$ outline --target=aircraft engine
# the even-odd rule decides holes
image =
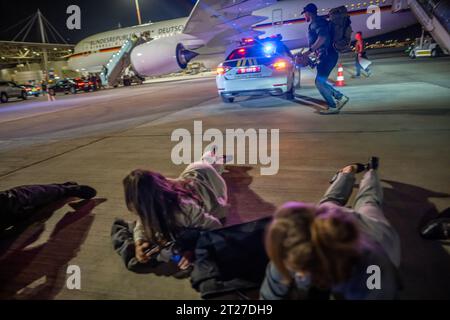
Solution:
[[[131,51],[131,63],[135,71],[144,76],[150,76],[161,75],[176,72],[186,68],[188,63],[199,54],[185,48],[185,46],[174,37],[170,37],[168,38],[164,38],[156,39],[138,46]]]

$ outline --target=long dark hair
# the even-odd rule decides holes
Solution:
[[[125,200],[128,210],[137,213],[141,219],[148,239],[156,243],[160,243],[174,240],[179,229],[176,223],[175,213],[184,214],[180,208],[180,196],[186,196],[192,198],[197,199],[193,192],[186,188],[185,183],[168,179],[161,174],[145,170],[138,169],[133,171],[123,179],[123,183],[125,194]]]

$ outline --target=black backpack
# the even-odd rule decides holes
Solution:
[[[332,42],[333,46],[339,53],[343,53],[351,51],[351,47],[352,35],[353,31],[351,25],[351,21],[346,6],[341,6],[336,8],[331,9],[329,13],[330,31],[332,38]]]

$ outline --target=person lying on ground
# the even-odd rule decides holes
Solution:
[[[60,201],[71,198],[90,199],[96,197],[96,190],[89,186],[83,185],[79,185],[75,182],[67,182],[62,184],[32,185],[21,186],[0,192],[0,233],[3,233],[27,222],[41,209]]]
[[[398,234],[382,212],[383,193],[377,173],[378,158],[373,158],[372,165],[352,164],[340,170],[319,205],[296,202],[287,203],[278,209],[266,235],[266,249],[271,262],[266,269],[266,276],[260,291],[260,298],[265,299],[285,299],[292,298],[291,292],[296,292],[298,298],[322,297],[340,299],[396,299],[400,286],[398,270],[400,262],[400,242]],[[355,173],[367,170],[359,186],[354,209],[343,208],[351,195],[355,182]]]
[[[157,254],[163,254],[163,249],[170,250],[171,246],[185,229],[213,230],[222,227],[222,221],[226,218],[228,201],[226,183],[220,175],[223,171],[223,161],[216,161],[214,154],[209,153],[204,155],[201,161],[190,164],[177,179],[168,178],[158,173],[146,170],[134,170],[124,178],[123,183],[127,208],[138,216],[134,234],[136,257],[140,263],[145,263]],[[186,252],[179,263],[180,269],[186,269],[190,266],[191,254]]]

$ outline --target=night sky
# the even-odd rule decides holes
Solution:
[[[33,13],[39,8],[43,14],[66,40],[69,43],[76,43],[86,37],[99,32],[110,30],[117,28],[119,24],[123,27],[137,25],[137,19],[134,0],[39,0],[35,1],[15,0],[0,0],[0,7],[1,17],[0,24],[0,40],[12,40],[20,30],[19,26],[7,31],[7,29]],[[188,16],[192,9],[196,1],[194,0],[139,0],[141,12],[142,22],[166,20]],[[81,12],[81,30],[68,30],[66,26],[66,21],[69,15],[66,12],[67,7],[73,4],[79,5]],[[26,41],[34,41],[41,42],[36,22],[35,30],[31,31]],[[55,42],[51,36],[49,42]],[[20,36],[16,41],[22,40]]]

